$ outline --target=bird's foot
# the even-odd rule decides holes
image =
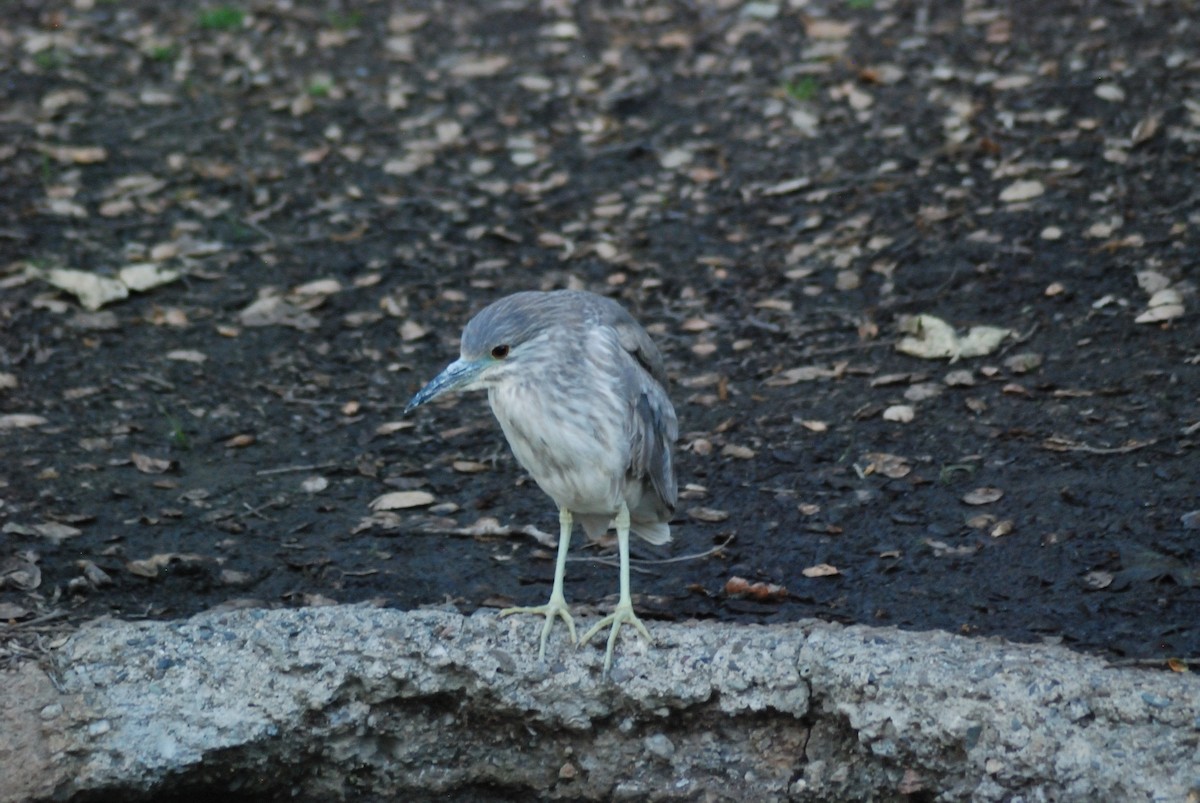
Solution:
[[[606,677],[611,667],[615,643],[622,624],[629,624],[635,627],[642,636],[648,643],[652,644],[653,640],[640,618],[634,613],[631,602],[624,601],[619,603],[613,612],[603,618],[586,632],[580,640],[580,644],[584,644],[606,626],[611,626],[608,638],[603,671]]]
[[[545,620],[540,637],[539,660],[544,660],[547,641],[554,622],[556,618],[561,618],[568,627],[571,643],[577,644],[576,632],[574,622],[564,598],[561,594],[553,594],[545,605],[525,607],[514,607],[503,609],[498,613],[501,617],[517,614],[533,614],[545,616]]]

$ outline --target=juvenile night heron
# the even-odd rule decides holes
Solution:
[[[487,389],[489,403],[517,460],[558,507],[560,526],[556,567],[550,599],[544,606],[503,609],[500,614],[531,613],[545,616],[540,639],[539,659],[544,658],[547,640],[555,618],[563,619],[575,643],[575,626],[562,589],[573,521],[578,520],[591,539],[602,535],[612,523],[616,527],[620,563],[619,600],[616,608],[582,636],[581,644],[610,625],[604,667],[607,675],[620,627],[628,622],[649,642],[651,636],[633,610],[629,582],[629,532],[655,545],[670,541],[669,520],[678,498],[671,453],[678,429],[676,415],[664,388],[667,381],[661,355],[644,329],[617,302],[588,292],[563,290],[550,292],[520,292],[495,301],[470,320],[462,334],[461,355],[411,398],[405,413],[451,390]]]

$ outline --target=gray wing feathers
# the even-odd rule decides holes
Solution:
[[[648,334],[621,305],[605,297],[581,293],[587,297],[585,315],[612,330],[621,349],[632,358],[621,376],[624,395],[633,410],[629,474],[649,484],[658,500],[654,507],[660,521],[668,520],[677,503],[677,486],[672,463],[671,451],[678,436],[678,425],[676,415],[665,390],[668,380],[662,356]]]
[[[642,431],[634,438],[630,469],[634,475],[648,478],[659,500],[665,508],[668,515],[674,510],[677,500],[677,486],[672,463],[671,450],[678,433],[677,419],[669,402],[660,389],[657,393],[649,392],[641,394],[636,407],[637,428]]]

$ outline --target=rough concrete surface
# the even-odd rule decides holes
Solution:
[[[601,678],[602,650],[570,648],[556,631],[545,664],[536,661],[536,624],[532,619],[339,606],[324,608],[211,612],[180,622],[99,621],[84,628],[54,652],[51,673],[31,663],[3,677],[0,801],[164,797],[197,790],[305,800],[403,794],[410,799],[523,799],[890,800],[917,793],[935,800],[1187,800],[1200,792],[1200,681],[1194,675],[1111,667],[1102,660],[1058,648],[814,622],[772,626],[654,624],[655,648],[625,637],[609,682]]]

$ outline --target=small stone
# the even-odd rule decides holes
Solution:
[[[664,734],[659,733],[647,737],[644,741],[644,746],[646,750],[662,759],[666,760],[671,758],[675,751],[675,747],[671,740]]]

